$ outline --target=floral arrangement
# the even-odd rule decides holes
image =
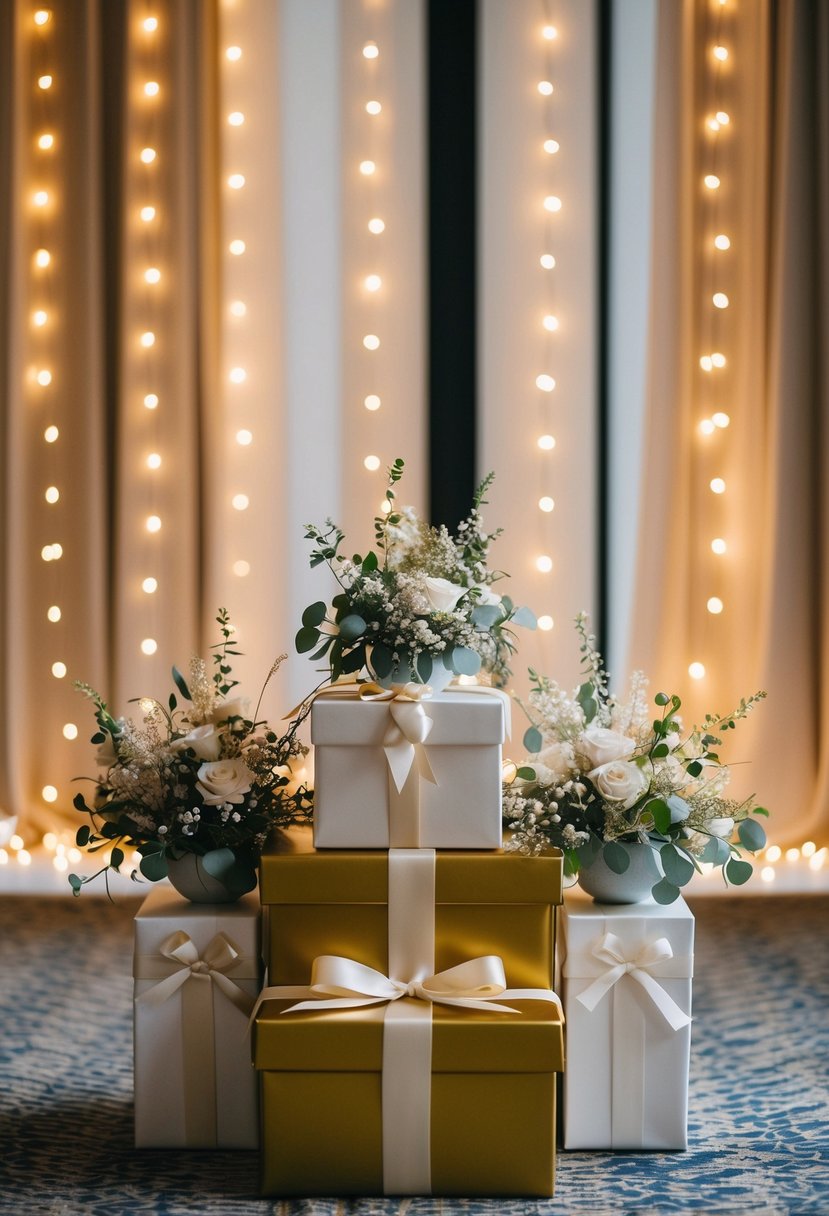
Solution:
[[[239,683],[232,676],[231,658],[241,653],[232,647],[233,627],[224,608],[216,616],[223,640],[212,648],[213,673],[202,658],[191,660],[189,682],[175,666],[171,671],[176,689],[166,705],[149,697],[136,699],[143,713],[143,726],[123,718],[113,718],[101,697],[88,685],[78,681],[75,686],[93,702],[98,729],[90,741],[98,746],[99,774],[91,807],[80,793],[74,799],[75,808],[89,815],[92,823],[77,830],[77,845],[93,853],[110,849],[107,863],[90,878],[68,875],[74,895],[103,872],[108,885],[109,870],[120,873],[128,848],[141,854],[140,866],[129,877],[158,881],[168,874],[168,862],[191,853],[201,858],[205,872],[220,880],[234,897],[254,888],[260,851],[271,828],[308,820],[312,800],[306,788],[294,781],[290,761],[308,752],[296,735],[307,709],[301,711],[281,737],[257,716],[265,688],[287,655],[280,656],[270,669],[252,717],[243,698],[230,695]]]
[[[654,884],[651,894],[658,903],[671,904],[703,861],[722,867],[725,882],[741,886],[752,874],[751,864],[741,859],[740,846],[752,853],[766,845],[764,829],[752,816],[769,814],[751,798],[741,803],[724,797],[730,774],[718,755],[722,738],[767,695],[759,691],[728,715],[707,714],[702,725],[683,735],[679,697],[660,692],[654,698],[658,716],[653,717],[646,694],[647,682],[641,673],[633,673],[628,698],[619,702],[608,692],[608,677],[583,613],[575,620],[581,643],[583,683],[570,695],[555,682],[530,671],[533,688],[524,707],[531,724],[523,739],[529,755],[504,786],[504,819],[512,834],[508,847],[534,856],[553,845],[565,851],[565,874],[575,875],[601,857],[612,872],[622,874],[629,866],[628,852],[619,845],[641,842],[657,852],[664,877]]]
[[[306,608],[296,640],[297,651],[328,662],[332,679],[366,671],[383,681],[394,677],[426,684],[443,669],[453,675],[475,675],[483,669],[497,685],[504,684],[510,675],[509,660],[516,647],[511,624],[535,628],[535,617],[527,608],[516,608],[510,599],[494,590],[494,585],[506,575],[488,568],[489,549],[501,532],[486,532],[480,512],[494,475],[487,476],[475,492],[472,508],[453,536],[445,526],[435,528],[424,523],[410,507],[397,508],[394,487],[403,474],[404,462],[398,458],[389,469],[384,512],[374,519],[376,550],[349,558],[339,551],[345,535],[329,518],[324,529],[307,524],[305,537],[314,544],[310,560],[311,567],[326,563],[341,587],[330,607],[320,601]]]

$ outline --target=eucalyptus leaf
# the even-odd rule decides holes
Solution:
[[[75,896],[79,896],[83,885],[83,881],[77,874],[71,873],[68,876],[68,880]]]
[[[661,707],[668,705],[670,701],[669,695],[663,692],[658,692],[654,698],[655,704]]]
[[[224,880],[225,873],[236,864],[236,858],[234,852],[228,848],[225,847],[208,851],[202,858],[202,864],[205,871],[210,875],[220,880]]]
[[[523,738],[523,745],[527,752],[532,753],[537,753],[541,751],[543,744],[543,737],[539,729],[534,726],[530,726],[526,731]]]
[[[537,619],[532,610],[525,606],[520,606],[514,613],[511,619],[515,624],[533,630],[537,628]]]
[[[372,647],[371,658],[371,665],[376,675],[382,679],[387,677],[391,673],[393,665],[393,659],[391,650],[384,643],[377,643]]]
[[[463,674],[472,676],[477,674],[481,666],[480,656],[468,647],[454,646],[451,652],[451,667],[458,674]]]
[[[367,624],[363,617],[357,614],[349,614],[342,619],[339,623],[339,627],[340,635],[346,643],[353,643],[359,638],[363,636],[367,628]]]
[[[308,627],[316,627],[320,625],[325,618],[326,612],[326,606],[324,602],[319,601],[312,604],[305,609],[302,615],[302,625]]]
[[[369,551],[363,560],[361,568],[363,574],[368,574],[374,572],[378,567],[378,560],[377,556],[373,551]]]
[[[172,670],[173,680],[184,698],[190,702],[192,699],[188,684],[180,671],[173,665]]]
[[[581,685],[576,695],[576,700],[582,709],[584,714],[586,723],[589,724],[595,717],[598,710],[598,703],[595,697],[595,690],[592,683],[587,682]]]
[[[652,896],[657,903],[661,905],[667,905],[671,904],[677,900],[681,894],[680,889],[666,878],[663,878],[653,887],[651,892]]]
[[[319,630],[315,627],[305,626],[297,632],[295,640],[296,649],[298,653],[303,654],[312,650],[317,646],[320,636]]]
[[[602,851],[602,859],[613,873],[620,875],[626,872],[630,865],[630,857],[627,851],[617,842],[613,841],[609,841],[604,844]]]
[[[677,794],[670,794],[666,800],[670,815],[670,824],[682,823],[686,821],[691,813],[691,809],[688,803]]]
[[[660,857],[665,877],[677,887],[682,887],[690,880],[694,872],[693,864],[685,857],[677,851],[673,844],[666,844],[660,850]]]
[[[536,778],[536,770],[529,766],[522,766],[517,769],[516,775],[518,779],[525,781],[534,781]]]
[[[144,877],[151,881],[158,881],[166,877],[168,873],[167,860],[164,851],[149,854],[142,857],[139,868]]]
[[[109,863],[111,867],[117,870],[119,866],[123,863],[125,856],[123,850],[115,846],[112,850]]]
[[[76,837],[76,845],[79,847],[83,847],[87,845],[89,841],[91,833],[91,828],[87,825],[83,825],[77,830]]]
[[[671,822],[671,812],[666,800],[659,798],[654,798],[647,802],[643,809],[650,813],[653,818],[654,826],[657,832],[664,835],[668,832]]]
[[[700,856],[700,860],[718,866],[724,864],[728,859],[730,855],[730,850],[728,844],[720,838],[711,836],[707,841]]]
[[[738,836],[741,844],[750,851],[755,852],[764,847],[766,843],[766,834],[762,826],[750,817],[741,821],[738,825]]]
[[[418,655],[416,663],[417,673],[424,684],[428,683],[432,675],[434,664],[432,656],[428,652],[424,651]],[[442,666],[442,658],[440,661]]]
[[[471,619],[473,624],[479,629],[485,631],[491,629],[503,616],[502,610],[500,605],[490,605],[479,605],[474,608],[471,613]]]
[[[727,881],[733,885],[740,886],[746,883],[751,877],[753,872],[753,868],[750,863],[732,857],[726,863],[724,867],[724,873]]]

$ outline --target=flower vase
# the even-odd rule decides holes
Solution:
[[[632,843],[616,842],[628,855],[630,865],[621,875],[610,869],[599,852],[591,864],[579,871],[578,882],[582,889],[593,897],[596,902],[611,904],[633,904],[641,902],[649,898],[654,885],[665,877],[659,856],[648,844],[637,842]]]
[[[169,881],[176,891],[190,901],[196,903],[235,903],[241,896],[241,892],[230,890],[221,879],[209,874],[204,867],[202,857],[195,854],[186,854],[179,858],[168,857],[167,861]]]
[[[399,660],[394,663],[390,672],[384,676],[374,675],[376,682],[384,688],[390,689],[394,685],[404,685],[410,682],[425,683],[413,667],[410,656],[407,652],[401,651]],[[435,694],[444,690],[454,677],[454,673],[443,663],[442,655],[433,656],[433,665],[431,674],[426,682]]]

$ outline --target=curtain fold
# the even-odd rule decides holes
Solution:
[[[629,665],[646,670],[661,687],[686,690],[686,723],[707,711],[724,713],[760,686],[769,697],[729,741],[735,796],[756,794],[773,811],[769,838],[783,845],[829,836],[827,775],[829,667],[826,641],[829,607],[826,554],[829,495],[826,482],[829,387],[827,383],[829,195],[829,13],[824,5],[802,0],[729,6],[717,27],[709,3],[660,4],[654,187],[653,267],[646,463],[640,510],[637,582]],[[711,61],[718,44],[729,52],[719,85],[730,121],[718,132],[715,161],[711,149]],[[712,351],[728,356],[723,374],[701,371],[700,358]],[[716,204],[702,178],[714,167],[721,183]],[[728,309],[712,307],[713,292],[726,293]],[[716,411],[728,413],[725,427],[707,423]],[[703,663],[704,677],[689,679],[690,664]],[[731,238],[725,251],[714,246],[714,235]],[[725,490],[712,494],[713,479],[723,478]]]

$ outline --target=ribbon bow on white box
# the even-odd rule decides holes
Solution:
[[[606,969],[576,999],[591,1013],[603,998],[623,976],[628,975],[641,986],[672,1029],[676,1031],[690,1024],[692,1018],[684,1012],[650,973],[652,969],[673,958],[673,951],[669,941],[664,937],[642,944],[629,958],[620,939],[610,931],[594,945],[591,952],[598,961],[606,965]]]

